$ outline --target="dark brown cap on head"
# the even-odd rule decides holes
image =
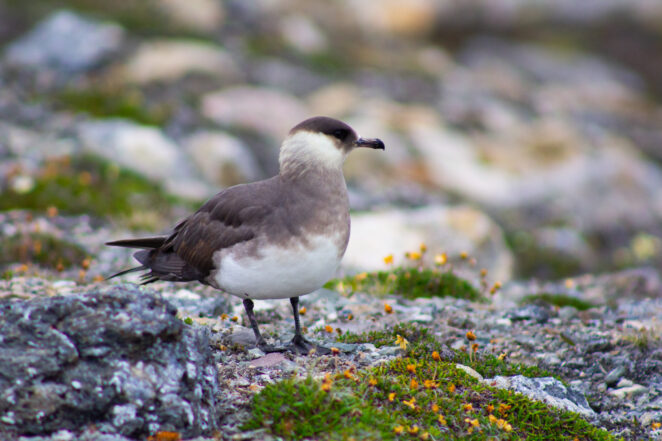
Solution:
[[[358,138],[357,134],[350,126],[343,122],[333,118],[321,116],[317,116],[305,120],[294,127],[290,130],[289,136],[299,131],[306,131],[316,133],[322,133],[336,138],[346,150],[350,150],[354,147],[367,147],[379,149],[384,149],[384,145],[382,141],[378,139],[368,139]]]

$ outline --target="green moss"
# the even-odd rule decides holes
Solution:
[[[609,433],[593,426],[575,414],[556,410],[512,392],[490,388],[455,367],[456,360],[435,359],[430,349],[434,340],[425,329],[409,325],[401,325],[392,330],[370,335],[378,339],[372,343],[392,343],[396,333],[410,340],[406,355],[374,368],[353,372],[346,372],[324,380],[327,393],[312,379],[282,381],[268,386],[254,397],[251,418],[243,428],[250,429],[265,427],[274,434],[289,439],[312,437],[322,440],[351,439],[385,439],[520,440],[614,440]],[[513,371],[504,363],[496,372],[508,376]],[[479,369],[484,360],[480,357],[473,367]]]
[[[383,271],[368,273],[362,273],[355,276],[329,282],[325,286],[330,289],[342,290],[349,289],[354,292],[359,291],[375,295],[398,294],[411,299],[422,297],[453,297],[466,299],[474,301],[485,301],[484,297],[467,281],[448,271],[442,271],[436,268],[432,269],[424,268],[407,268],[399,267],[389,271]]]
[[[578,298],[561,294],[539,293],[541,294],[534,294],[526,296],[522,301],[522,304],[527,304],[537,302],[544,302],[558,307],[571,306],[581,311],[583,311],[595,307],[596,305]]]
[[[34,185],[28,192],[18,193],[10,189],[5,189],[0,195],[0,210],[23,209],[43,212],[53,206],[61,212],[69,214],[88,214],[99,217],[116,216],[135,227],[150,227],[149,222],[142,226],[140,220],[144,218],[149,220],[149,216],[140,216],[146,211],[145,207],[158,213],[160,218],[169,211],[169,207],[178,200],[165,194],[161,187],[136,173],[120,168],[114,163],[89,155],[71,158],[66,157],[50,160],[34,177]]]
[[[23,0],[5,0],[6,5],[15,13],[23,15],[30,21],[38,20],[55,10],[64,8],[74,10],[101,20],[110,20],[119,23],[127,29],[139,34],[149,35],[196,36],[200,33],[189,29],[183,29],[171,20],[158,6],[156,0],[127,0],[115,1],[93,0],[31,0],[27,2]]]
[[[36,263],[49,268],[58,269],[63,269],[76,265],[80,265],[87,255],[84,249],[77,245],[63,240],[48,234],[42,233],[28,233],[26,234],[16,234],[12,236],[4,237],[0,237],[0,247],[3,251],[0,255],[0,265],[19,262],[24,263]]]
[[[67,89],[59,93],[56,102],[65,108],[77,112],[83,112],[98,117],[117,117],[129,119],[142,124],[159,126],[165,124],[172,113],[172,109],[166,105],[148,107],[140,91],[134,89],[124,90],[106,89],[102,88],[74,89]]]
[[[523,278],[560,279],[576,275],[584,270],[581,260],[573,256],[561,253],[557,250],[544,247],[537,243],[531,234],[519,231],[514,233],[506,234],[506,240],[515,255],[516,269],[518,275]]]

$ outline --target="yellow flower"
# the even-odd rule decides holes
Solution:
[[[415,435],[416,434],[419,432],[419,427],[416,425],[409,427],[408,430],[409,434]]]
[[[508,411],[510,410],[512,406],[502,403],[500,404],[499,405],[498,412],[502,415],[503,415]]]
[[[343,372],[343,376],[347,379],[353,379],[354,377],[350,370],[348,369]]]
[[[299,309],[299,314],[304,316],[307,311],[306,307],[304,306]]]
[[[490,423],[495,424],[497,422],[497,418],[492,414],[490,413],[488,416],[488,418],[490,422]]]
[[[448,387],[448,389],[447,387],[449,393],[454,393],[456,389],[456,387],[452,382]]]
[[[413,410],[416,408],[416,404],[415,406],[416,401],[415,397],[412,397],[411,400],[407,401],[408,400],[403,400],[403,404],[404,404],[409,407]]]
[[[331,383],[325,383],[327,382],[323,383],[322,384],[321,389],[325,392],[329,392],[331,389]]]
[[[394,258],[393,254],[389,254],[383,258],[384,263],[388,265],[392,264],[394,260]]]
[[[432,405],[431,410],[433,413],[437,413],[439,410],[439,406],[435,403],[433,404]]]
[[[370,378],[369,383],[370,386],[376,386],[377,384],[377,380],[374,378]]]
[[[404,430],[404,427],[402,425],[398,425],[393,428],[394,433],[397,435],[401,434]]]
[[[409,343],[405,338],[400,335],[397,335],[396,338],[396,342],[395,340],[396,345],[399,345],[402,350],[406,350]]]
[[[229,319],[227,318],[229,317],[228,314],[224,313],[222,313],[220,317],[222,321],[223,320]]]
[[[438,417],[438,422],[443,426],[447,426],[447,422],[445,418],[442,414],[439,414]]]
[[[438,383],[432,380],[425,380],[424,383],[424,387],[427,389],[435,389],[438,387]]]
[[[396,394],[394,392],[390,392],[388,396],[388,400],[389,402],[393,402],[395,398]]]
[[[331,347],[331,351],[333,355],[337,355],[341,352],[340,351],[339,349],[335,347]]]
[[[463,409],[465,412],[469,412],[473,410],[473,408],[472,404],[468,403],[463,405]]]
[[[468,331],[466,334],[466,338],[470,341],[472,341],[476,340],[476,337],[473,331]]]
[[[652,429],[655,430],[660,429],[658,428],[662,427],[662,423],[658,422],[653,422],[651,425]]]
[[[484,278],[485,277],[487,276],[488,272],[488,270],[484,268],[480,270],[480,276]]]
[[[416,390],[414,389],[418,389],[419,384],[418,383],[415,379],[411,379],[410,384],[410,388]]]
[[[436,265],[441,266],[445,265],[448,261],[448,258],[446,253],[443,253],[435,255],[434,261]]]
[[[355,275],[354,279],[359,282],[365,280],[368,276],[367,272],[363,272],[356,275]]]
[[[387,314],[391,314],[393,311],[393,309],[391,305],[387,303],[385,303],[384,306],[384,310]]]
[[[469,423],[470,424],[475,427],[479,427],[479,422],[477,419],[465,418],[465,422]]]
[[[332,333],[333,331],[333,327],[329,325],[326,325],[325,327],[325,331],[328,333]]]
[[[423,432],[419,437],[421,440],[426,441],[429,439],[429,432]]]
[[[466,252],[462,252],[460,253],[460,257],[462,260],[466,260],[468,257],[468,253]]]
[[[489,414],[493,413],[494,409],[494,406],[491,404],[487,406],[486,409]]]
[[[413,260],[419,260],[422,258],[422,254],[420,252],[416,251],[408,253],[407,257]]]
[[[437,351],[433,351],[432,355],[432,359],[436,361],[440,361],[441,359],[440,355]]]
[[[421,253],[425,253],[427,251],[427,247],[425,243],[421,243],[419,247]]]
[[[505,359],[507,355],[505,352],[501,353],[497,358],[501,361]]]
[[[238,316],[234,316],[230,319],[234,322],[237,322],[239,318]]]
[[[413,373],[415,373],[416,369],[416,365],[414,364],[408,364],[407,367],[408,372]]]

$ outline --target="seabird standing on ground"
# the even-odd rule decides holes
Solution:
[[[170,235],[108,242],[107,245],[142,249],[133,254],[141,266],[117,273],[114,277],[134,271],[149,270],[142,277],[143,285],[159,280],[180,282],[197,281],[241,298],[259,347],[266,352],[289,350],[305,354],[314,347],[321,354],[329,350],[313,344],[302,336],[298,307],[299,297],[317,290],[333,277],[343,256],[349,239],[350,225],[348,196],[342,166],[347,155],[357,146],[384,150],[382,140],[361,138],[346,123],[327,117],[312,117],[293,127],[280,148],[278,175],[266,180],[230,187],[218,193],[193,214],[177,224]],[[286,348],[277,348],[267,344],[261,335],[253,311],[253,300],[290,298],[295,324],[295,336]]]

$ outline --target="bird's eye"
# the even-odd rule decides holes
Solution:
[[[348,135],[348,130],[344,129],[338,129],[332,132],[332,136],[333,136],[340,140],[340,141],[344,141]]]

